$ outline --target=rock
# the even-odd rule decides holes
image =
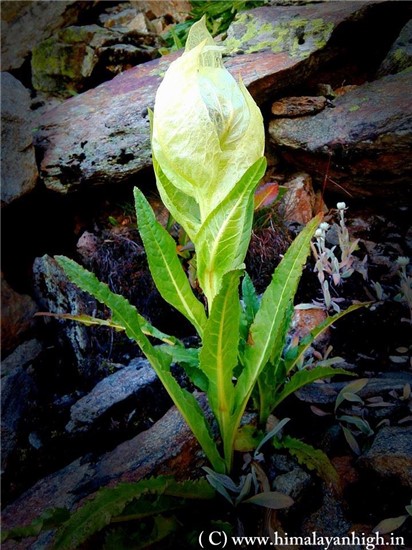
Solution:
[[[155,53],[153,48],[146,46],[138,47],[141,41],[138,36],[134,41],[132,34],[139,31],[135,28],[118,31],[103,28],[96,25],[72,26],[64,29],[39,44],[33,49],[32,62],[32,79],[34,88],[39,91],[51,93],[58,93],[68,96],[85,89],[94,74],[93,84],[100,83],[98,79],[103,77],[108,71],[112,76],[134,65],[152,59]]]
[[[92,315],[97,307],[96,301],[90,295],[79,290],[77,286],[69,282],[65,274],[55,260],[46,255],[35,259],[33,266],[33,275],[36,298],[41,308],[46,312],[62,314],[81,314]],[[77,322],[58,320],[61,327],[60,333],[65,341],[68,342],[74,354],[79,372],[82,376],[89,377],[90,355],[91,343],[90,345],[91,329]]]
[[[1,438],[2,442],[1,465],[3,472],[8,468],[11,455],[16,448],[18,441],[19,430],[23,423],[27,412],[29,408],[29,403],[34,397],[37,390],[32,376],[21,366],[13,369],[11,373],[3,377],[1,381],[2,389],[1,412]]]
[[[33,317],[37,310],[37,306],[30,296],[20,294],[14,291],[1,274],[2,315],[1,318],[1,343],[3,353],[12,351],[26,336],[33,327],[34,323]]]
[[[113,185],[130,182],[141,170],[151,167],[148,108],[153,108],[155,93],[168,66],[181,52],[142,64],[97,87],[69,100],[44,114],[35,137],[35,142],[42,157],[41,175],[47,188],[63,193],[92,185],[109,183]],[[380,2],[333,2],[315,4],[308,6],[295,6],[259,8],[248,13],[257,18],[263,9],[262,26],[267,18],[272,21],[268,35],[269,46],[265,43],[251,47],[254,52],[229,57],[225,64],[234,75],[240,75],[257,102],[262,103],[280,91],[300,83],[303,77],[313,73],[322,63],[337,55],[336,48],[327,49],[324,42],[338,27],[348,28],[350,22],[355,26],[365,23],[365,18],[376,9],[385,18],[385,8]],[[271,47],[290,23],[296,20],[298,28],[305,32],[314,31],[313,38],[298,48],[302,55],[289,48],[298,40],[299,30],[293,31],[294,40],[284,43],[282,47]],[[273,24],[281,15],[282,23],[273,31]],[[245,23],[238,22],[238,32],[245,28]],[[315,33],[317,23],[321,31]],[[151,3],[152,9],[160,3]]]
[[[409,181],[412,174],[412,159],[409,153],[412,142],[412,105],[409,99],[412,93],[412,80],[408,71],[404,72],[362,85],[334,99],[334,108],[326,109],[315,116],[302,117],[297,119],[275,119],[270,122],[269,129],[271,142],[276,148],[281,149],[286,160],[310,173],[320,183],[323,179],[330,158],[329,177],[329,184],[338,183],[337,191],[343,188],[355,195],[367,196],[376,193],[387,194],[394,184],[404,184]]]
[[[20,367],[24,368],[38,357],[42,351],[43,347],[40,341],[35,339],[31,339],[21,344],[1,362],[1,377],[10,374]]]
[[[389,426],[381,429],[376,436],[370,449],[357,460],[361,466],[367,470],[371,470],[380,476],[385,477],[393,478],[397,480],[404,486],[412,489],[412,426],[405,427]]]
[[[134,31],[142,33],[147,33],[148,31],[145,15],[137,10],[136,8],[131,8],[127,9],[124,9],[119,12],[112,15],[105,15],[100,17],[100,19],[103,23],[105,28],[115,29],[121,31]]]
[[[316,532],[316,536],[332,537],[342,537],[348,534],[350,529],[351,524],[347,518],[341,502],[330,488],[324,486],[323,496],[323,500],[320,508],[306,518],[302,525],[302,533],[311,533]],[[341,545],[342,550],[361,550],[360,545]]]
[[[309,473],[299,467],[297,467],[291,471],[280,475],[276,477],[273,483],[273,489],[289,496],[296,502],[302,499],[304,495],[312,485],[312,479]]]
[[[295,308],[293,314],[291,330],[289,335],[292,340],[296,338],[300,341],[324,321],[326,320],[327,314],[325,310],[313,307],[309,309],[308,308],[302,309]],[[315,339],[315,343],[317,343],[323,347],[327,345],[330,337],[329,330],[327,330]]]
[[[134,360],[126,367],[120,368],[119,371],[105,378],[96,385],[89,394],[83,397],[72,406],[71,411],[71,419],[66,428],[67,432],[86,431],[103,415],[107,412],[115,405],[129,398],[134,397],[139,406],[139,396],[143,390],[154,383],[157,379],[157,375],[146,359],[139,358]]]
[[[289,97],[281,99],[272,104],[271,109],[271,113],[276,116],[283,117],[287,117],[291,118],[308,115],[313,115],[323,110],[327,104],[327,99],[323,96],[314,97],[304,96],[299,97]]]
[[[139,10],[144,12],[149,19],[154,19],[164,17],[172,18],[176,22],[181,22],[187,19],[188,15],[192,9],[190,2],[186,0],[158,0],[154,2],[151,0],[131,0],[130,4]]]
[[[305,225],[312,219],[315,214],[314,210],[316,199],[312,183],[312,178],[307,174],[302,172],[295,175],[283,185],[288,189],[279,207],[279,210],[284,219],[289,222],[296,222]]]
[[[80,13],[84,14],[84,12],[92,7],[91,2],[67,0],[63,2],[16,2],[11,0],[2,2],[1,19],[2,44],[1,51],[1,70],[6,71],[14,69],[19,69],[37,44],[50,36],[58,29],[76,22]]]
[[[7,204],[29,192],[35,187],[38,176],[38,171],[35,158],[34,148],[32,144],[32,122],[33,118],[30,113],[30,93],[18,80],[8,73],[2,73],[1,78],[1,138],[2,142],[1,157],[2,168],[1,173],[1,202]]]
[[[382,77],[386,75],[398,73],[406,69],[412,65],[412,20],[410,20],[404,27],[377,71],[377,78]]]
[[[58,507],[66,507],[72,511],[83,498],[92,494],[103,486],[114,485],[120,482],[135,482],[152,475],[170,474],[171,468],[176,474],[177,479],[184,479],[189,470],[192,475],[200,474],[200,466],[204,464],[203,456],[195,439],[179,412],[174,406],[150,429],[123,443],[94,462],[87,458],[78,459],[59,471],[48,476],[40,481],[4,509],[2,529],[6,530],[19,525],[27,525],[46,510]],[[2,545],[5,550],[18,548],[12,540]],[[29,548],[34,541],[25,539],[20,548]],[[202,407],[206,401],[201,399]]]

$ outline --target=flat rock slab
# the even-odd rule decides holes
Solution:
[[[47,188],[64,193],[86,186],[124,183],[134,181],[139,184],[135,177],[142,170],[151,166],[148,108],[153,108],[156,91],[169,64],[181,54],[179,52],[138,66],[123,73],[112,80],[67,101],[42,116],[35,138],[35,143],[43,157],[41,164],[41,175]],[[260,8],[249,12],[253,18],[253,29],[259,27],[266,37],[263,43],[254,45],[251,53],[244,53],[227,59],[226,66],[236,77],[240,75],[256,101],[260,103],[277,91],[297,83],[305,76],[316,69],[321,61],[321,55],[312,55],[322,49],[337,28],[349,20],[360,20],[364,15],[366,6],[374,7],[380,2],[347,2],[312,5],[309,10],[303,6]],[[295,32],[295,40],[280,42],[279,27],[274,23],[281,15],[283,27],[287,27],[287,21],[300,21],[299,32],[307,36],[312,27],[312,34],[316,29],[315,21],[326,21],[322,28],[322,40],[306,41],[305,46],[297,51],[294,45],[300,41]],[[270,30],[267,25],[269,17],[272,21]],[[231,37],[239,41],[236,32]]]
[[[86,430],[115,405],[133,396],[137,397],[142,390],[153,383],[157,380],[157,375],[146,359],[139,358],[134,360],[127,366],[105,378],[96,385],[89,394],[83,397],[72,406],[71,411],[71,419],[65,429],[70,432],[81,431]]]
[[[377,186],[382,188],[390,183],[407,182],[412,176],[412,157],[410,153],[412,144],[412,80],[410,71],[405,71],[360,86],[336,98],[333,103],[334,107],[327,108],[314,116],[305,116],[291,120],[286,118],[271,120],[269,127],[270,138],[275,147],[284,151],[285,157],[295,165],[317,175],[322,181],[330,158],[330,178],[356,194],[372,194]]]

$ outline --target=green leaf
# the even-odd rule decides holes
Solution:
[[[294,504],[293,499],[289,496],[279,492],[273,491],[269,491],[265,492],[259,493],[243,501],[243,503],[248,504],[253,504],[276,510],[281,509],[287,508]]]
[[[126,335],[138,344],[147,358],[178,409],[196,437],[216,471],[224,470],[225,466],[210,432],[210,428],[202,410],[192,394],[181,388],[170,372],[170,366],[171,358],[158,347],[154,347],[142,332],[139,321],[140,317],[135,307],[130,304],[124,297],[111,292],[108,286],[100,281],[91,273],[72,260],[63,256],[56,256],[56,260],[64,270],[69,279],[111,309],[113,321],[125,327]]]
[[[188,481],[181,485],[171,477],[156,477],[134,483],[122,483],[113,488],[105,488],[98,491],[93,499],[88,501],[80,508],[73,513],[63,527],[58,531],[53,548],[57,550],[74,550],[96,533],[111,523],[114,518],[118,518],[125,508],[132,500],[149,493],[182,497],[197,498],[213,498],[214,493],[203,479],[201,483],[192,482],[192,487],[188,491]],[[156,513],[155,506],[152,513]]]
[[[200,215],[199,208],[194,198],[186,194],[174,186],[163,172],[153,152],[152,153],[153,167],[155,171],[157,186],[163,202],[173,217],[184,229],[193,243],[200,228]]]
[[[206,392],[208,387],[208,379],[205,373],[200,369],[199,362],[199,350],[195,348],[185,348],[181,345],[171,346],[161,345],[160,348],[171,357],[171,361],[183,367],[187,375],[193,384],[199,389],[204,392]]]
[[[222,202],[211,212],[202,225],[194,241],[197,254],[197,270],[200,285],[208,299],[209,307],[211,307],[215,296],[219,291],[223,275],[230,271],[243,268],[243,264],[250,238],[253,219],[253,191],[264,174],[266,167],[266,159],[262,157],[252,165]]]
[[[280,440],[274,440],[274,444],[277,449],[281,448],[286,449],[298,460],[299,464],[306,466],[308,469],[316,472],[318,476],[328,483],[332,484],[335,488],[339,488],[339,477],[336,470],[325,453],[298,439],[289,436],[285,436]]]
[[[348,314],[362,307],[368,306],[369,302],[367,303],[353,304],[345,310],[326,319],[311,331],[310,334],[303,338],[299,345],[287,351],[285,358],[286,366],[286,371],[289,372],[296,366],[301,358],[312,344],[317,337],[318,337],[338,320]]]
[[[274,408],[280,404],[284,399],[301,388],[317,380],[334,376],[340,374],[350,376],[354,376],[354,374],[341,368],[325,367],[315,367],[311,369],[305,369],[298,371],[285,383],[283,388],[276,396],[272,405]]]
[[[111,328],[118,331],[124,331],[125,327],[119,324],[114,323],[111,319],[101,319],[84,314],[75,315],[69,314],[61,314],[45,312],[39,312],[34,315],[39,316],[53,317],[59,319],[79,322],[87,326],[101,326]],[[173,345],[180,343],[178,339],[172,336],[168,335],[157,329],[146,320],[143,316],[139,315],[139,320],[142,332],[146,335],[154,337],[168,344]]]
[[[70,512],[65,508],[58,508],[47,510],[39,517],[32,521],[29,525],[23,526],[19,526],[9,530],[2,530],[1,535],[1,543],[11,539],[15,540],[19,540],[24,538],[36,536],[43,531],[52,529],[67,521],[70,516]]]
[[[244,368],[239,377],[236,388],[238,405],[239,410],[243,411],[258,377],[267,363],[275,347],[282,338],[284,330],[284,319],[290,309],[305,262],[310,250],[310,243],[313,235],[322,217],[318,216],[312,220],[296,238],[275,271],[271,281],[262,298],[259,310],[251,327],[243,358]]]
[[[335,413],[339,407],[344,401],[346,398],[345,396],[348,394],[354,394],[358,392],[366,386],[369,380],[366,378],[362,378],[351,382],[344,386],[337,396],[335,403]]]
[[[206,321],[206,316],[203,305],[196,298],[177,255],[175,241],[156,219],[149,204],[140,190],[135,187],[134,192],[139,231],[146,251],[149,267],[157,288],[164,299],[187,318],[201,335]]]
[[[346,440],[352,451],[358,456],[360,456],[361,452],[361,450],[358,443],[356,439],[352,433],[349,429],[343,426],[341,426]]]
[[[256,314],[259,309],[260,303],[256,290],[250,277],[246,272],[242,281],[242,298],[244,306],[244,309],[248,327],[252,324]]]
[[[233,442],[236,428],[232,427],[231,418],[234,401],[234,388],[232,380],[234,370],[238,361],[240,306],[238,294],[240,271],[233,271],[224,276],[220,291],[214,301],[212,309],[204,330],[203,343],[199,356],[201,369],[207,376],[209,381],[207,395],[212,410],[217,420],[223,441],[228,470],[230,470],[231,460],[233,449]]]

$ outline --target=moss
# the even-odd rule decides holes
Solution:
[[[359,110],[360,108],[360,106],[355,104],[355,105],[350,106],[348,110],[350,111],[348,112],[354,112]]]
[[[269,50],[275,53],[286,51],[293,57],[305,58],[314,50],[325,46],[333,30],[333,25],[320,18],[312,20],[298,18],[287,21],[272,22],[268,21],[261,21],[251,14],[246,13],[239,16],[229,31],[229,35],[224,44],[227,49],[232,55],[242,50],[246,53],[252,53]]]

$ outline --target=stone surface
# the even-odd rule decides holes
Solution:
[[[389,185],[409,182],[412,175],[412,159],[410,152],[412,141],[412,80],[409,72],[405,71],[396,75],[386,77],[363,85],[336,98],[333,103],[335,108],[328,108],[315,116],[302,117],[297,119],[275,119],[270,122],[269,131],[272,144],[283,151],[284,156],[290,163],[307,171],[321,183],[330,160],[328,185],[339,191],[342,187],[356,195],[370,195],[377,192],[385,194],[390,191]],[[334,181],[341,187],[333,186]]]
[[[271,113],[276,116],[293,118],[296,117],[308,115],[313,115],[321,111],[326,107],[327,99],[323,96],[314,97],[308,96],[303,96],[299,97],[289,97],[281,99],[272,104]]]
[[[381,77],[387,75],[403,71],[412,65],[412,20],[410,20],[404,27],[377,71],[377,77]]]
[[[309,473],[298,466],[291,471],[277,476],[273,483],[273,489],[289,496],[296,502],[302,499],[304,495],[312,485],[312,479]]]
[[[397,479],[401,484],[412,489],[412,426],[405,427],[389,426],[381,429],[376,436],[370,449],[363,455],[359,459],[359,464],[383,477],[388,477]]]
[[[12,373],[15,370],[21,367],[25,367],[39,356],[43,349],[43,347],[40,341],[36,339],[33,339],[26,341],[21,344],[1,362],[1,377]]]
[[[140,63],[147,61],[153,58],[158,51],[148,45],[153,39],[141,37],[136,26],[122,30],[106,28],[94,25],[72,26],[61,30],[46,40],[41,42],[33,49],[32,60],[32,80],[34,88],[39,91],[69,96],[81,91],[93,84],[100,83],[104,79]]]
[[[204,463],[198,444],[179,412],[173,407],[150,429],[121,444],[112,451],[107,453],[96,462],[91,461],[90,458],[79,458],[64,468],[41,480],[14,502],[5,508],[3,515],[3,529],[9,529],[15,526],[28,524],[47,509],[58,507],[65,507],[72,509],[85,497],[95,492],[101,487],[109,484],[114,485],[122,481],[135,482],[151,475],[165,475],[174,473],[178,479],[184,479],[188,471],[193,472]],[[2,546],[5,550],[19,548],[28,548],[33,544],[33,540],[24,540],[17,547],[15,541],[7,542]],[[200,401],[204,406],[204,399]]]
[[[287,222],[296,222],[304,225],[310,221],[316,213],[314,211],[316,199],[310,174],[302,172],[296,174],[290,179],[284,183],[287,191],[279,207],[281,214]]]
[[[71,419],[65,429],[70,432],[83,431],[90,429],[91,425],[107,412],[115,405],[131,397],[136,397],[137,408],[139,404],[138,396],[141,392],[157,380],[157,376],[147,360],[139,358],[133,360],[127,367],[123,367],[117,372],[105,378],[94,387],[90,393],[83,397],[72,406],[71,411]]]
[[[88,294],[80,291],[74,284],[70,283],[63,271],[54,259],[46,255],[35,259],[33,266],[33,274],[36,299],[43,311],[52,313],[65,314],[81,314],[92,315],[97,306],[95,300]],[[87,378],[91,358],[89,356],[90,348],[91,328],[76,322],[58,320],[61,327],[60,333],[70,345],[71,350],[73,351],[79,372]]]
[[[31,297],[27,295],[20,294],[13,290],[1,274],[1,290],[2,304],[1,327],[1,344],[3,353],[9,352],[16,348],[19,343],[21,343],[34,325],[34,321],[33,317],[37,310],[37,306]]]
[[[155,93],[168,66],[180,52],[138,66],[87,92],[71,99],[45,114],[42,119],[35,140],[42,156],[41,175],[47,187],[63,193],[87,186],[107,183],[114,184],[130,182],[142,170],[151,166],[147,108],[153,108]],[[241,77],[258,103],[262,103],[275,93],[301,82],[303,77],[315,71],[322,61],[328,60],[337,53],[334,48],[329,51],[324,49],[315,56],[309,55],[325,45],[313,40],[309,48],[308,42],[304,47],[305,55],[298,57],[287,42],[281,47],[268,47],[264,44],[253,49],[254,53],[230,56],[225,64],[232,73]],[[281,12],[284,26],[300,13],[299,20],[308,19],[307,26],[316,27],[315,21],[320,18],[326,21],[327,37],[341,25],[353,19],[358,24],[365,16],[365,6],[379,7],[379,3],[373,2],[316,3],[307,8],[292,6],[263,8],[265,16],[275,22]],[[279,44],[279,36],[271,28],[268,40]],[[255,18],[257,10],[253,10]]]
[[[1,162],[2,166],[1,175],[1,202],[7,204],[20,197],[33,189],[37,181],[38,173],[32,141],[33,118],[30,112],[30,93],[17,79],[7,72],[1,74]]]
[[[11,373],[2,377],[1,382],[2,389],[1,410],[1,440],[2,444],[1,463],[2,470],[5,471],[9,465],[10,456],[17,446],[19,429],[24,421],[24,418],[28,410],[30,400],[34,398],[36,391],[36,387],[32,376],[24,368],[19,366],[13,369]]]
[[[138,9],[146,13],[149,18],[157,18],[167,16],[172,17],[174,21],[181,22],[187,19],[188,13],[191,11],[192,7],[189,1],[185,0],[157,0],[154,2],[151,0],[131,0],[130,4],[134,6]]]
[[[60,2],[27,1],[17,2],[11,0],[2,2],[1,17],[1,32],[2,36],[1,57],[1,70],[6,71],[20,68],[33,49],[38,43],[52,35],[58,28],[75,23],[79,15],[80,10],[83,12],[91,7],[91,3],[86,1],[80,1],[67,0]]]

